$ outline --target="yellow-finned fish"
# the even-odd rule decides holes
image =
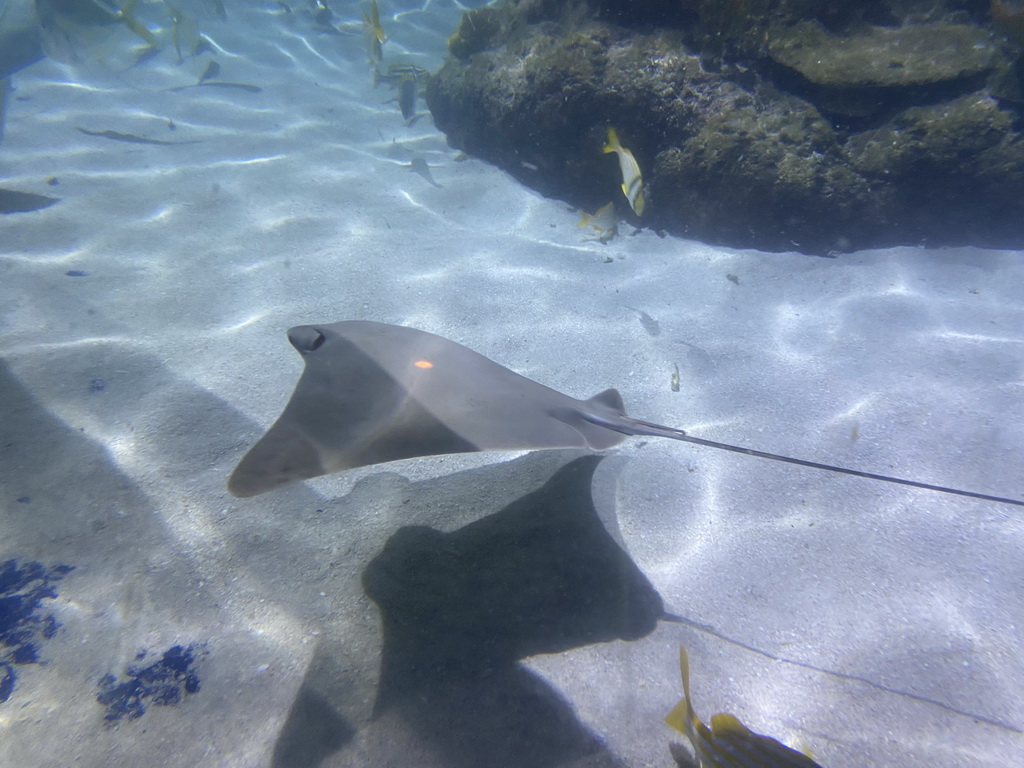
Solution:
[[[684,697],[665,718],[666,723],[686,736],[692,744],[699,768],[822,768],[809,757],[769,737],[758,734],[750,730],[735,717],[728,714],[717,714],[712,717],[710,728],[697,717],[692,706],[688,658],[685,648],[680,645],[680,666],[684,692]],[[687,765],[674,750],[673,755],[679,765]]]
[[[380,20],[379,8],[376,0],[372,0],[369,14],[363,13],[364,23],[380,43],[384,43],[388,39],[381,25]]]
[[[603,148],[603,153],[613,153],[617,154],[623,179],[621,189],[637,216],[642,216],[645,204],[641,171],[635,158],[629,149],[624,148],[621,144],[614,128],[610,127],[607,130],[607,142]]]
[[[589,214],[582,210],[579,211],[581,218],[577,226],[589,228],[596,234],[599,241],[605,244],[617,235],[617,219],[613,202],[610,202],[600,208],[593,214]]]
[[[369,14],[363,12],[363,21],[364,37],[367,44],[369,55],[369,63],[374,66],[383,62],[382,44],[388,40],[380,22],[379,8],[376,0],[372,0]]]
[[[310,12],[314,22],[322,27],[333,30],[333,22],[334,14],[323,0],[310,0]]]
[[[116,20],[120,21],[123,25],[141,38],[151,47],[158,48],[160,44],[158,40],[151,31],[136,18],[135,10],[139,0],[122,0],[119,6],[111,6],[110,10]]]
[[[178,9],[174,3],[165,0],[165,4],[168,10],[172,25],[172,38],[177,55],[179,64],[183,62],[186,57],[194,55],[200,45],[201,37],[196,19],[190,15]]]

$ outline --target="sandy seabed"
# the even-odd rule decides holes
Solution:
[[[16,680],[0,710],[0,766],[671,766],[664,716],[681,696],[677,646],[689,648],[697,713],[732,712],[753,729],[810,751],[825,768],[1010,766],[1024,763],[1024,518],[1018,508],[809,470],[663,440],[631,438],[595,467],[576,452],[454,455],[372,466],[238,501],[224,487],[234,464],[280,413],[303,366],[284,334],[293,325],[363,319],[408,325],[446,336],[574,398],[617,386],[631,415],[752,448],[1014,498],[1024,496],[1024,258],[1019,252],[902,248],[825,258],[729,250],[630,229],[607,245],[585,239],[576,213],[476,159],[460,160],[425,114],[408,128],[385,86],[372,87],[355,3],[332,2],[346,34],[328,35],[270,1],[228,5],[230,21],[207,24],[216,51],[178,65],[172,50],[127,71],[42,61],[16,74],[0,156],[1,186],[62,198],[48,209],[0,218],[0,556],[39,601],[28,625],[41,663],[7,663]],[[382,3],[386,60],[436,67],[461,9],[450,2]],[[679,618],[628,640],[635,604],[651,587]],[[564,572],[584,561],[616,567],[628,589],[573,579]],[[260,92],[211,87],[167,90],[194,82],[213,56],[225,81],[259,85]],[[197,144],[134,144],[79,132],[79,128]],[[434,185],[408,167],[414,158],[428,162]]]

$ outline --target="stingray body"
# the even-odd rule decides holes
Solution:
[[[287,332],[290,342],[305,360],[305,369],[284,412],[263,438],[247,453],[229,479],[228,490],[237,497],[252,497],[291,482],[362,466],[415,457],[489,450],[522,450],[568,448],[607,449],[634,435],[663,437],[775,461],[972,498],[1024,507],[1024,501],[952,488],[790,457],[691,436],[682,430],[628,417],[618,392],[610,388],[582,402],[526,378],[455,342],[413,328],[363,321],[348,321],[331,324],[298,326]]]
[[[565,448],[607,449],[633,434],[681,438],[684,432],[627,417],[619,393],[612,388],[582,402],[524,377],[455,342],[413,328],[363,321],[349,321],[323,325],[293,327],[288,333],[289,340],[305,360],[305,369],[281,417],[241,461],[229,480],[229,491],[237,497],[251,497],[287,483],[356,467],[414,457],[488,450],[519,450]]]

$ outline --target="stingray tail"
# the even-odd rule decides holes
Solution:
[[[932,484],[811,461],[694,437],[681,430],[629,417],[624,415],[606,419],[598,415],[588,413],[583,416],[587,420],[611,430],[625,434],[657,436],[761,458],[842,474],[949,494],[1024,507],[1024,501]]]
[[[574,414],[585,421],[620,434],[630,436],[648,436],[663,437],[682,441],[695,442],[696,438],[690,438],[684,430],[674,428],[633,418],[625,414],[620,394],[614,388],[602,392],[585,401],[591,407],[585,411],[574,412]],[[606,411],[608,415],[603,415],[600,411]]]

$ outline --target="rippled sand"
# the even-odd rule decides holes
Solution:
[[[666,622],[638,641],[603,643],[531,658],[433,701],[432,718],[407,705],[373,713],[381,659],[381,618],[360,581],[368,564],[403,525],[456,531],[534,490],[569,458],[564,453],[429,458],[352,471],[240,502],[226,494],[226,475],[282,408],[302,367],[284,332],[292,325],[357,318],[412,325],[456,340],[531,378],[580,398],[615,385],[631,414],[713,440],[993,494],[1024,497],[1024,259],[1020,253],[902,248],[826,259],[719,249],[629,228],[608,245],[583,241],[577,214],[477,160],[458,161],[427,115],[407,128],[386,87],[372,88],[354,2],[331,4],[350,35],[317,33],[305,16],[266,2],[228,8],[231,22],[208,24],[223,80],[259,85],[261,93],[212,87],[166,90],[195,82],[210,56],[177,65],[172,51],[127,72],[43,61],[15,75],[0,158],[0,186],[62,198],[48,209],[0,218],[0,500],[0,560],[73,565],[44,607],[62,627],[39,645],[43,665],[19,665],[16,688],[0,707],[0,765],[143,766],[369,766],[537,765],[523,745],[539,745],[555,765],[671,765],[664,716],[681,695],[676,646],[689,647],[698,712],[732,711],[754,729],[809,749],[828,768],[1010,766],[1024,761],[1023,518],[1019,509],[782,465],[667,441],[631,439],[617,451],[618,488],[594,492],[600,507],[614,507],[624,546],[673,612],[708,629]],[[201,690],[110,727],[97,700],[102,681],[177,645],[195,647]],[[386,59],[437,67],[459,11],[451,2],[382,3]],[[184,143],[171,146],[119,142],[78,132],[77,127]],[[437,187],[407,168],[414,157],[427,160]]]

